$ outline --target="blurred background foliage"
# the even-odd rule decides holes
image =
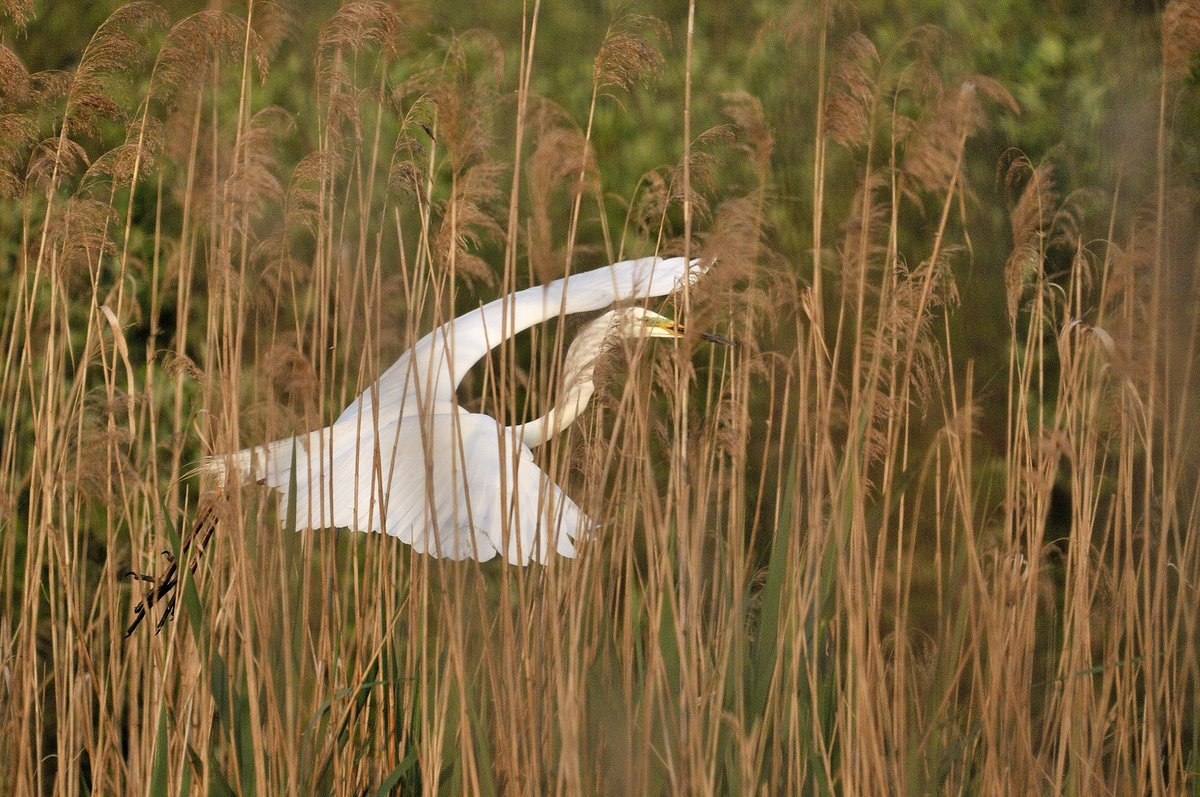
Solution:
[[[842,24],[859,28],[885,56],[922,26],[937,26],[947,47],[940,60],[948,72],[985,74],[1001,82],[1017,99],[1021,114],[997,119],[991,135],[979,136],[974,145],[981,174],[1010,146],[1037,161],[1051,152],[1064,167],[1065,188],[1106,185],[1130,166],[1129,159],[1151,155],[1157,81],[1159,3],[1142,0],[1113,0],[1109,2],[1012,0],[947,3],[931,0],[863,0]],[[696,15],[694,116],[698,130],[722,122],[721,92],[744,90],[762,98],[777,132],[781,158],[805,157],[788,146],[812,140],[811,98],[815,87],[816,48],[801,39],[785,46],[769,35],[786,17],[787,3],[758,0],[746,3],[699,3]],[[626,2],[547,3],[541,10],[533,91],[558,103],[577,120],[587,119],[593,57],[610,22],[623,10],[654,16],[666,23],[665,51],[670,62],[681,62],[687,10],[685,3],[650,0],[632,5]],[[594,134],[606,181],[624,185],[680,153],[678,104],[684,87],[681,69],[665,69],[652,87],[600,109]],[[78,4],[37,1],[34,20],[23,31],[8,23],[0,26],[5,42],[20,54],[30,72],[73,67],[95,29],[122,3],[110,0]],[[313,100],[312,41],[340,4],[332,0],[285,4],[295,24],[255,102],[279,105],[302,116]],[[504,87],[515,84],[523,8],[520,1],[490,4],[428,3],[421,14],[421,27],[429,37],[475,29],[487,31],[508,55]],[[216,5],[241,16],[238,4],[175,2],[165,5],[174,19]],[[975,190],[988,191],[995,180],[976,181]],[[809,3],[798,3],[794,12],[798,24]],[[1190,158],[1184,162],[1194,171],[1200,163]],[[790,98],[786,105],[768,101],[777,97]],[[1195,110],[1194,106],[1178,108],[1180,115]]]
[[[951,4],[929,0],[863,0],[847,23],[857,26],[884,55],[921,26],[937,26],[949,45],[942,63],[994,77],[1008,87],[1021,106],[1021,115],[997,122],[995,135],[976,147],[1015,146],[1035,160],[1053,149],[1078,172],[1071,178],[1093,184],[1112,177],[1123,165],[1113,154],[1149,150],[1139,138],[1153,132],[1144,117],[1157,85],[1159,3],[1142,0],[1081,1],[977,0]],[[697,124],[720,122],[720,92],[743,89],[764,98],[782,93],[795,98],[795,108],[808,108],[802,92],[814,90],[815,48],[801,43],[781,49],[765,42],[787,3],[758,0],[747,3],[697,4],[695,66]],[[586,118],[593,56],[609,23],[623,9],[660,18],[668,27],[667,57],[679,57],[686,24],[686,3],[647,0],[636,4],[609,2],[545,5],[540,12],[535,92],[554,100],[578,119]],[[652,91],[636,93],[622,108],[612,107],[597,121],[597,146],[617,181],[661,165],[666,154],[679,151],[676,102],[682,92],[682,73],[666,69]],[[30,71],[73,68],[94,30],[122,3],[110,0],[77,4],[37,2],[34,20],[22,31],[9,22],[1,27],[5,42],[21,55]],[[286,4],[295,24],[258,100],[302,112],[312,96],[312,41],[340,4],[331,0]],[[487,30],[511,56],[520,47],[522,2],[486,4],[428,3],[421,25],[431,35],[474,29]],[[215,5],[243,15],[237,4],[175,2],[165,5],[174,19]],[[786,135],[780,125],[780,142],[811,140],[811,130]],[[506,86],[514,82],[517,63],[508,59]]]

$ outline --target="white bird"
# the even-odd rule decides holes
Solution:
[[[530,450],[566,428],[586,407],[592,397],[596,359],[623,337],[680,337],[683,329],[672,320],[638,306],[614,310],[583,327],[565,358],[560,403],[543,417],[506,429],[490,416],[464,410],[456,405],[453,395],[466,372],[496,346],[526,328],[561,315],[602,309],[616,302],[662,296],[699,277],[705,270],[697,260],[645,258],[625,261],[511,294],[445,323],[419,341],[346,408],[332,425],[309,433],[206,460],[204,469],[224,480],[229,472],[266,484],[280,492],[279,520],[286,525],[291,501],[295,501],[295,530],[334,527],[384,532],[438,558],[488,560],[501,553],[512,564],[547,561],[552,554],[575,556],[575,543],[593,527],[592,522],[534,461]]]

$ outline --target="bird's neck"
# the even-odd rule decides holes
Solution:
[[[587,407],[594,392],[593,382],[589,379],[582,381],[576,381],[562,396],[559,403],[542,416],[515,428],[524,444],[531,448],[546,442],[569,426]]]

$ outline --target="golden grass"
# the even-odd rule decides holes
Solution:
[[[812,157],[811,236],[793,253],[770,235],[779,177],[769,110],[748,93],[727,96],[728,127],[693,133],[692,24],[683,43],[686,83],[678,161],[623,187],[624,225],[592,143],[595,109],[666,68],[657,23],[624,18],[597,45],[591,110],[583,126],[533,91],[539,5],[526,18],[515,86],[505,82],[499,41],[477,32],[441,41],[438,53],[413,51],[413,13],[366,1],[345,5],[316,42],[314,116],[261,107],[255,92],[289,23],[272,4],[252,3],[250,21],[210,11],[170,24],[153,6],[128,5],[100,29],[70,75],[28,75],[14,54],[0,50],[0,187],[5,191],[0,390],[0,793],[361,793],[690,794],[1177,794],[1198,788],[1200,526],[1195,431],[1196,283],[1183,229],[1192,197],[1171,181],[1170,103],[1195,49],[1196,3],[1173,2],[1167,12],[1156,191],[1141,204],[1114,191],[1101,207],[1057,194],[1053,169],[1012,158],[1013,248],[1007,263],[975,263],[1006,284],[1007,380],[982,384],[957,344],[956,268],[970,256],[961,218],[973,207],[964,169],[969,138],[1013,100],[987,77],[942,80],[924,32],[886,56],[829,11],[784,15],[772,34],[821,52]],[[225,492],[186,476],[201,456],[323,426],[407,344],[473,302],[607,260],[656,252],[701,254],[719,262],[676,310],[742,341],[737,350],[660,346],[614,366],[595,409],[537,457],[606,528],[577,558],[529,568],[436,561],[380,535],[280,532],[271,496],[252,486]],[[493,355],[469,380],[461,401],[510,422],[545,411],[569,329],[553,323]],[[160,634],[123,632],[147,585],[121,578],[125,570],[161,571],[204,503],[221,524],[195,572],[183,561],[177,617]],[[833,158],[861,184],[848,205],[828,191]],[[283,143],[296,127],[317,144],[291,161]],[[723,167],[752,177],[737,195],[715,178]]]

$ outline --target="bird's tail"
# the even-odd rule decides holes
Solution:
[[[293,448],[300,447],[302,452],[305,445],[304,439],[309,435],[304,435],[282,439],[239,451],[235,453],[208,456],[203,459],[198,470],[202,474],[214,477],[222,484],[247,479],[258,481],[274,481],[273,477],[290,469]]]

